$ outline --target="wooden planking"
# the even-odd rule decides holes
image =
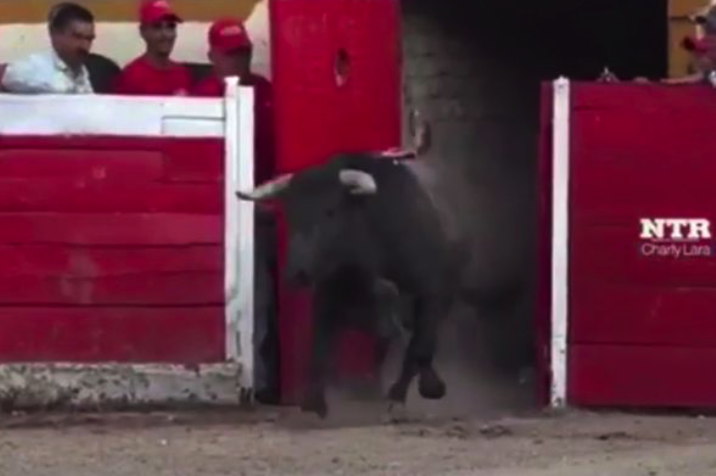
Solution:
[[[149,308],[110,308],[0,307],[0,362],[22,361],[27,362],[54,361],[79,362],[154,362],[191,363],[223,361],[224,329],[223,306],[191,308],[183,307]]]
[[[716,347],[700,348],[655,346],[586,345],[572,345],[569,351],[569,401],[576,405],[592,406],[677,407],[716,407],[716,379],[711,377],[716,366]]]
[[[188,272],[140,273],[88,278],[81,278],[66,276],[51,276],[47,277],[23,276],[0,278],[0,306],[15,305],[82,305],[86,306],[103,305],[222,305],[224,301],[224,270],[217,272]]]
[[[95,178],[109,177],[111,172],[114,180],[122,179],[133,182],[152,180],[216,183],[223,180],[224,148],[223,139],[217,138],[103,137],[75,137],[0,136],[0,149],[12,174],[0,174],[0,176],[19,177],[65,177],[80,174],[80,178]],[[3,160],[0,160],[1,172]],[[29,157],[33,160],[22,160]]]
[[[224,359],[223,183],[223,141],[216,139],[92,138],[70,137],[0,137],[0,294],[0,361],[164,362],[210,362]]]
[[[673,286],[651,286],[622,282],[604,283],[581,281],[571,286],[571,313],[570,342],[590,344],[594,343],[632,345],[647,345],[716,346],[716,288],[700,288]]]
[[[699,88],[677,92],[669,88],[643,90],[636,86],[606,88],[601,85],[583,86],[576,88],[575,102],[577,106],[573,126],[571,257],[571,337],[574,342],[588,343],[716,345],[716,307],[711,303],[716,296],[716,260],[712,257],[663,257],[642,255],[639,218],[661,216],[715,218],[716,202],[712,192],[716,183],[716,164],[713,160],[716,138],[710,131],[709,122],[716,121],[716,111],[699,104],[685,116],[684,103],[694,106],[694,98],[703,96]],[[590,108],[578,109],[588,103]]]
[[[183,139],[168,142],[162,146],[165,153],[165,174],[164,179],[171,182],[186,182],[217,183],[223,181],[224,173],[224,140],[212,139]]]
[[[646,113],[657,112],[661,110],[667,110],[672,113],[679,114],[692,110],[699,113],[708,109],[708,104],[714,97],[714,91],[707,86],[695,85],[684,85],[676,88],[658,83],[643,84],[626,82],[616,83],[572,82],[573,97],[572,102],[573,110],[600,109],[640,110]]]
[[[716,122],[716,111],[708,105],[710,101],[688,110],[681,108],[679,99],[691,99],[699,90],[688,89],[679,93],[660,90],[659,95],[674,96],[670,100],[626,108],[596,103],[589,109],[574,111],[573,138],[572,196],[576,205],[574,219],[603,223],[626,222],[635,217],[658,213],[697,214],[712,213],[716,206],[711,178],[715,170],[712,151],[716,149],[716,138],[708,125]],[[630,101],[631,88],[613,89],[613,94],[624,102]],[[585,96],[591,96],[594,91],[582,89]]]
[[[580,84],[574,86],[571,196],[569,401],[577,405],[692,406],[716,406],[716,382],[706,377],[716,362],[716,258],[642,256],[639,218],[656,217],[715,218],[716,204],[712,192],[716,183],[716,162],[712,161],[716,143],[710,126],[716,119],[713,90],[706,87],[667,88],[663,86]]]
[[[70,214],[50,213],[25,214],[17,213],[2,213],[0,217],[0,244],[14,243],[19,244],[54,243],[89,245],[133,245],[137,246],[164,245],[218,244],[223,242],[223,217],[212,215],[152,213],[136,214],[96,214],[74,213]]]
[[[187,150],[195,147],[212,148],[216,151],[217,144],[223,144],[223,140],[219,138],[163,137],[144,137],[110,136],[97,135],[93,136],[81,136],[77,135],[65,136],[0,135],[0,147],[4,149],[27,149],[46,150],[50,152],[67,149],[84,152],[91,151],[155,151],[170,148],[177,150]]]
[[[162,213],[188,213],[221,214],[223,210],[223,189],[215,184],[198,183],[194,184],[138,183],[107,183],[102,180],[91,179],[87,180],[27,179],[8,179],[0,178],[0,212],[61,212],[108,213],[112,212],[129,213],[155,212]]]
[[[120,276],[165,273],[192,273],[223,272],[223,245],[176,246],[172,247],[89,247],[62,245],[0,245],[0,278],[25,277],[53,277],[62,276],[80,278],[113,277]]]
[[[37,179],[47,178],[72,180],[76,183],[81,181],[124,182],[138,183],[156,181],[162,178],[164,169],[164,161],[162,151],[146,151],[140,150],[129,153],[125,150],[97,150],[67,149],[53,150],[43,149],[7,148],[3,146],[0,150],[0,175],[3,179],[12,178]]]

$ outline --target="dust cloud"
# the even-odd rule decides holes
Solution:
[[[523,375],[514,364],[515,334],[512,330],[496,329],[496,324],[510,322],[510,316],[505,317],[506,312],[521,313],[518,306],[497,309],[498,315],[475,316],[475,308],[463,304],[456,306],[441,328],[435,367],[447,385],[447,395],[441,400],[428,400],[421,397],[418,391],[417,378],[412,383],[406,404],[406,421],[421,421],[471,418],[488,419],[531,412],[536,406],[534,381],[531,374]],[[387,391],[399,374],[404,351],[408,340],[394,342],[380,372],[380,391],[363,391],[366,387],[346,385],[334,381],[327,395],[330,412],[327,421],[319,422],[308,416],[294,421],[300,428],[316,424],[323,428],[360,427],[384,423],[389,419]]]
[[[535,391],[532,380],[521,381],[517,373],[502,365],[500,357],[487,342],[494,337],[495,332],[491,330],[484,320],[476,317],[473,309],[466,306],[458,306],[445,322],[441,330],[435,366],[447,385],[447,394],[442,400],[426,400],[421,397],[417,389],[417,380],[411,388],[408,398],[407,407],[410,413],[427,417],[454,418],[471,417],[488,418],[530,409],[534,402]],[[384,386],[390,385],[397,374],[402,356],[403,345],[397,345],[392,348],[382,374]]]

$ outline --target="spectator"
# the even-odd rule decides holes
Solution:
[[[146,0],[141,4],[139,13],[140,29],[140,34],[146,45],[146,52],[125,66],[117,80],[114,91],[118,94],[133,95],[157,95],[161,96],[186,95],[191,87],[191,77],[188,68],[170,59],[177,36],[177,25],[183,21],[174,11],[166,0]]]
[[[225,78],[233,76],[239,77],[239,85],[253,86],[255,95],[255,122],[256,136],[255,140],[256,162],[256,181],[261,182],[270,178],[274,171],[273,105],[272,85],[268,79],[251,71],[253,45],[242,22],[232,18],[224,18],[214,22],[208,32],[209,51],[208,56],[212,64],[213,70],[212,74],[198,84],[193,90],[193,95],[207,97],[222,97],[225,92]]]
[[[685,82],[706,82],[716,87],[716,78],[715,74],[716,64],[716,5],[711,5],[701,10],[694,18],[694,21],[700,30],[701,37],[695,40],[688,38],[683,41],[682,46],[691,52],[694,60],[694,64],[696,71],[694,75],[684,78]]]
[[[716,34],[716,5],[710,5],[707,7],[699,10],[692,18],[693,22],[699,27],[703,36],[712,36]]]
[[[253,87],[255,95],[255,159],[256,167],[255,180],[260,183],[272,177],[274,173],[274,149],[271,83],[265,78],[252,72],[250,68],[253,46],[242,22],[231,17],[214,21],[208,32],[209,56],[213,70],[211,75],[199,83],[193,91],[193,95],[208,97],[222,97],[225,93],[225,77],[239,76],[239,84]],[[255,287],[255,321],[254,336],[256,348],[255,365],[255,396],[258,401],[265,404],[279,404],[280,387],[279,380],[279,353],[276,278],[276,261],[277,237],[276,223],[272,213],[262,209],[256,212]]]
[[[52,48],[50,52],[33,54],[26,58],[8,64],[2,77],[2,89],[9,92],[35,94],[90,94],[94,92],[90,82],[88,70],[85,65],[95,36],[94,18],[91,12],[82,6],[69,2],[56,5],[50,12],[48,19],[49,32]]]
[[[699,39],[685,38],[682,43],[682,47],[691,53],[693,61],[693,73],[683,77],[673,78],[667,78],[661,81],[667,84],[697,84],[707,82],[711,82],[711,74],[714,69],[714,63],[716,48],[716,40],[711,34]]]

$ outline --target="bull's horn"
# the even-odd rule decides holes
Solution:
[[[250,191],[246,192],[240,190],[235,193],[239,199],[250,201],[260,201],[275,198],[289,186],[292,174],[284,174],[270,181],[264,183]]]
[[[358,170],[346,169],[340,171],[339,178],[341,183],[351,189],[351,193],[360,195],[375,194],[377,191],[377,184],[374,178],[371,174]]]

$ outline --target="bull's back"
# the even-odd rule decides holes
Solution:
[[[380,244],[385,271],[391,278],[418,286],[430,285],[429,280],[441,280],[439,276],[451,260],[443,223],[433,198],[415,174],[402,163],[384,159],[378,159],[368,162],[364,170],[372,174],[378,184],[378,193],[367,203],[368,221]]]

